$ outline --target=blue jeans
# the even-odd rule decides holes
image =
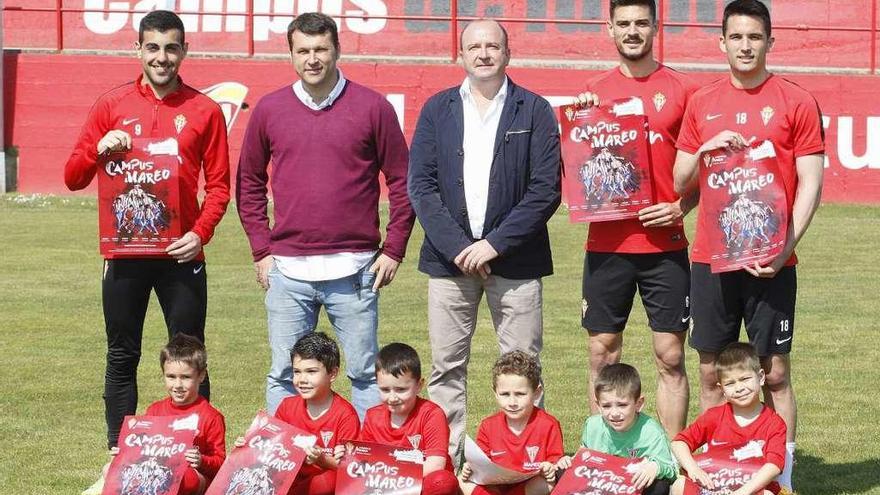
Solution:
[[[312,282],[288,278],[273,266],[268,276],[270,286],[265,299],[268,316],[269,342],[272,356],[270,369],[267,375],[266,399],[268,412],[272,415],[284,397],[296,394],[292,381],[291,350],[299,338],[315,330],[321,306],[325,309],[345,358],[347,375],[352,382],[352,403],[362,421],[367,409],[379,403],[379,398],[375,375],[375,361],[378,350],[377,330],[378,326],[378,293],[371,291],[376,275],[369,271],[367,265],[355,274],[340,279]]]

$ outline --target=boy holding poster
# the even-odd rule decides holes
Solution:
[[[785,452],[786,424],[778,414],[761,402],[759,394],[765,383],[765,376],[755,349],[750,344],[737,342],[729,345],[718,355],[715,366],[720,386],[727,403],[707,410],[693,423],[677,435],[672,443],[672,451],[691,481],[708,490],[716,489],[715,482],[695,461],[692,452],[705,444],[707,456],[714,451],[726,451],[730,448],[746,445],[753,440],[761,443],[765,464],[744,484],[730,492],[734,495],[749,495],[757,493],[763,495],[780,493],[780,486],[774,479],[782,472],[785,462]],[[686,478],[681,478],[673,485],[671,493],[677,495],[685,493]]]
[[[538,472],[539,476],[511,485],[478,485],[471,481],[472,467],[466,462],[462,465],[460,486],[465,495],[484,495],[502,493],[514,495],[534,495],[550,493],[556,480],[556,463],[564,453],[561,428],[557,419],[533,404],[542,393],[541,368],[536,358],[518,350],[503,354],[496,362],[493,368],[493,391],[500,411],[484,419],[478,430],[477,443],[491,460],[504,467],[523,472]]]
[[[207,356],[204,345],[194,337],[184,334],[176,334],[160,352],[160,363],[163,373],[165,387],[170,397],[153,403],[146,409],[146,415],[155,416],[188,416],[194,414],[198,416],[198,432],[195,438],[193,447],[186,452],[186,458],[190,465],[181,484],[178,495],[197,495],[202,494],[223,463],[226,457],[225,440],[225,421],[223,415],[203,397],[199,395],[199,387],[207,372]]]
[[[306,449],[305,464],[300,471],[290,493],[298,495],[334,495],[338,458],[334,456],[337,445],[341,445],[342,440],[357,438],[360,424],[355,408],[347,401],[332,390],[332,383],[338,376],[340,357],[338,345],[323,332],[315,332],[299,338],[291,352],[293,383],[298,395],[285,397],[275,412],[275,417],[315,436],[316,444]]]
[[[640,376],[635,368],[626,364],[618,363],[609,365],[602,369],[596,379],[594,390],[599,414],[589,417],[584,424],[581,443],[586,448],[624,458],[644,458],[638,469],[632,474],[631,484],[644,495],[664,495],[669,493],[670,486],[677,476],[677,470],[664,429],[656,420],[641,412],[645,399],[641,392]],[[567,469],[572,465],[571,457],[560,458],[559,467]]]
[[[419,357],[414,348],[402,343],[391,343],[379,350],[376,362],[376,376],[382,404],[367,410],[359,440],[419,450],[424,454],[422,488],[422,495],[452,495],[458,493],[458,481],[453,473],[452,463],[447,451],[449,443],[449,428],[444,411],[435,403],[418,397],[424,385]]]
[[[199,386],[205,378],[207,370],[207,357],[204,345],[194,337],[184,334],[176,334],[160,352],[160,364],[163,372],[164,384],[169,396],[150,405],[145,412],[145,416],[179,416],[189,422],[190,418],[195,418],[197,423],[192,426],[197,430],[192,447],[185,451],[184,456],[189,465],[184,474],[176,495],[202,495],[219,470],[226,457],[225,444],[225,421],[223,415],[203,397],[199,395]],[[90,489],[83,493],[114,493],[115,483],[111,475],[100,491],[95,487],[94,492]],[[119,447],[112,447],[111,456],[115,457],[119,452]],[[103,469],[104,476],[108,476],[109,462]]]

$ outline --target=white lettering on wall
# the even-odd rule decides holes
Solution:
[[[83,17],[84,23],[89,30],[96,34],[111,34],[118,31],[124,27],[129,17],[129,13],[113,11],[124,11],[129,9],[129,2],[110,1],[109,3],[104,0],[85,0],[83,8],[87,10],[91,9],[104,11],[102,12],[84,12]]]
[[[106,0],[83,0],[84,9],[93,11],[84,13],[83,19],[86,28],[93,33],[103,35],[114,34],[129,24],[135,32],[147,12],[158,9],[177,11],[188,33],[207,32],[243,33],[246,29],[246,16],[233,15],[225,16],[216,14],[243,14],[247,12],[248,0],[142,0],[137,2]],[[388,8],[383,0],[347,0],[346,4],[341,0],[254,0],[254,41],[265,41],[274,35],[285,35],[287,27],[295,15],[306,12],[320,11],[334,18],[341,32],[346,29],[358,34],[374,34],[380,32],[387,24],[386,20],[373,17],[388,15]],[[342,19],[342,15],[357,17]],[[139,11],[129,15],[128,10]]]
[[[405,94],[395,93],[391,93],[386,95],[386,99],[391,103],[394,108],[401,130],[405,132],[404,124],[405,98]]]
[[[364,17],[358,18],[347,18],[345,21],[347,28],[354,32],[362,34],[373,34],[379,32],[385,27],[387,20],[383,18],[370,18],[369,15],[378,16],[383,16],[387,15],[388,11],[387,7],[383,1],[379,0],[351,0],[357,9],[352,9],[346,10],[345,14],[349,16],[359,15]]]
[[[822,124],[823,128],[826,132],[827,137],[827,130],[830,128],[831,118],[822,114]],[[824,157],[824,168],[830,168],[830,163],[828,154],[826,149]]]
[[[837,120],[837,156],[840,163],[845,169],[856,170],[866,167],[873,169],[880,169],[880,116],[867,116],[865,139],[865,151],[863,155],[856,157],[853,142],[854,135],[853,128],[853,116],[840,116]]]

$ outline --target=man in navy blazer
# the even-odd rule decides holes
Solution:
[[[542,347],[542,277],[552,274],[553,269],[547,223],[560,203],[560,145],[557,120],[547,100],[515,84],[505,74],[510,55],[505,28],[493,20],[480,20],[470,23],[461,34],[461,60],[467,76],[462,85],[445,90],[431,97],[422,109],[411,146],[408,188],[411,202],[425,233],[418,269],[428,275],[428,322],[432,353],[432,370],[428,386],[430,397],[445,409],[450,425],[450,453],[457,465],[460,461],[465,430],[467,367],[479,303],[485,293],[502,353],[519,349],[537,357]]]

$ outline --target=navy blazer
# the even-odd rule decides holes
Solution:
[[[553,269],[547,222],[560,204],[560,142],[557,121],[549,103],[539,96],[515,84],[508,78],[508,89],[494,144],[495,153],[490,173],[487,207],[484,226],[484,237],[500,255],[489,263],[492,273],[510,279],[536,278],[552,274]],[[475,241],[470,229],[464,190],[463,167],[463,106],[458,86],[440,92],[431,97],[422,109],[411,144],[408,180],[410,201],[425,232],[425,238],[420,252],[419,271],[438,277],[462,275],[453,260],[464,249]]]

